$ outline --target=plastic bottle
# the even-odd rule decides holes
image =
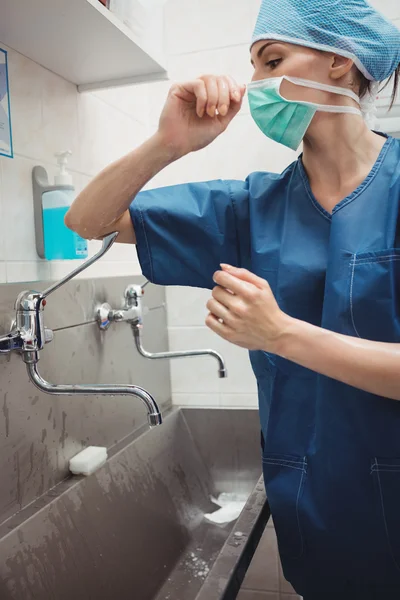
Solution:
[[[88,256],[88,250],[87,241],[66,227],[64,223],[64,218],[75,197],[75,190],[72,181],[71,175],[67,172],[66,167],[71,151],[61,152],[56,154],[60,170],[55,179],[54,189],[43,193],[42,199],[44,241],[44,247],[45,259],[51,260],[84,259]]]

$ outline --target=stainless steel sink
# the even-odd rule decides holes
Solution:
[[[5,600],[230,600],[236,596],[269,516],[261,475],[258,413],[252,410],[175,409],[167,415],[163,426],[144,433],[114,448],[106,465],[89,478],[70,478],[0,527],[0,599]],[[203,515],[217,509],[211,498],[223,492],[245,494],[249,499],[238,520],[222,526],[207,521]]]

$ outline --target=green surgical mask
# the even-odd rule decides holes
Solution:
[[[362,116],[361,111],[353,107],[326,105],[302,101],[293,101],[285,99],[279,91],[283,80],[287,80],[296,85],[316,89],[350,97],[359,104],[360,100],[358,96],[346,88],[340,88],[319,83],[314,81],[285,76],[277,78],[271,78],[250,83],[247,87],[251,115],[258,126],[267,137],[296,151],[301,143],[314,116],[317,111],[336,113],[346,113]]]

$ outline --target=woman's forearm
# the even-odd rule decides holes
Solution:
[[[97,175],[78,196],[67,213],[65,219],[66,225],[86,239],[100,238],[111,230],[113,224],[117,222],[127,210],[137,193],[159,172],[179,157],[164,143],[159,134],[155,134],[141,146],[127,155],[110,165]]]
[[[368,392],[396,400],[400,400],[400,344],[376,342],[339,334],[292,318],[278,346],[278,354],[294,362],[324,375]]]

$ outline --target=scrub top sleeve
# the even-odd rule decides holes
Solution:
[[[217,180],[208,182],[183,184],[139,192],[129,208],[137,240],[137,251],[143,275],[153,283],[161,285],[173,285],[188,286],[212,289],[215,285],[212,277],[222,261],[240,267],[236,212],[237,197],[242,201],[247,197],[246,182]]]

